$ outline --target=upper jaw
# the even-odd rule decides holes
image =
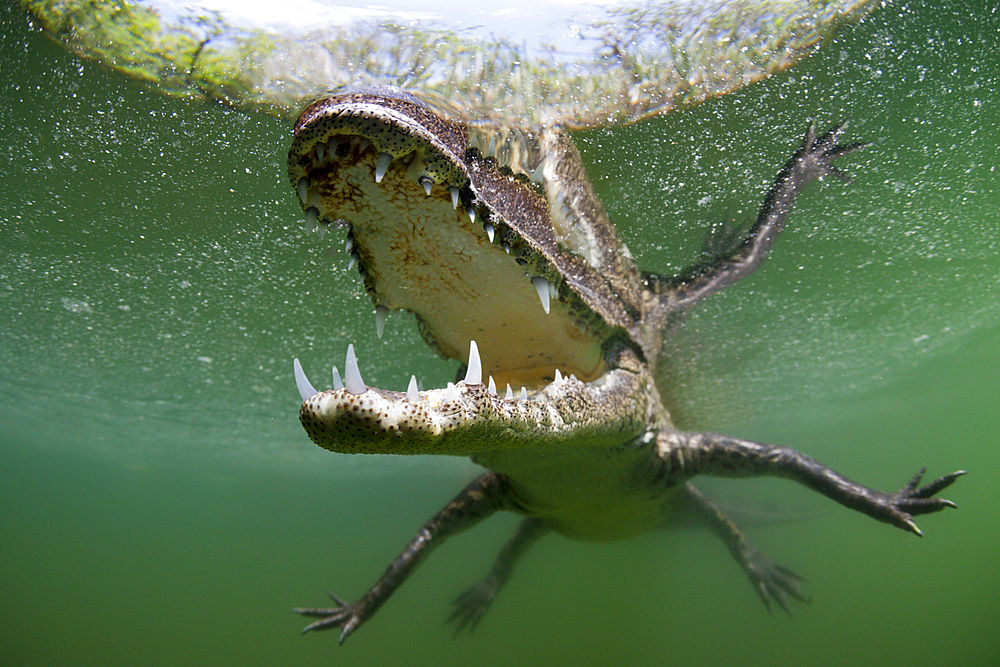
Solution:
[[[478,340],[485,365],[500,384],[538,388],[553,380],[557,371],[589,381],[606,371],[604,347],[616,328],[580,294],[580,282],[589,278],[601,288],[605,283],[582,256],[560,249],[549,214],[549,204],[540,188],[466,146],[469,137],[465,127],[436,115],[412,99],[361,92],[327,98],[307,107],[299,120],[288,160],[289,178],[306,213],[307,232],[317,227],[322,235],[330,225],[349,226],[347,241],[349,264],[358,266],[365,286],[375,305],[378,334],[390,310],[406,309],[416,314],[422,334],[445,357],[468,362],[469,340]]]

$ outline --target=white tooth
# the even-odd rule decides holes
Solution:
[[[555,376],[554,383],[561,383],[563,378],[559,370],[557,368],[555,371]]]
[[[297,388],[303,401],[319,393],[311,384],[305,374],[298,359],[296,357],[293,361],[293,370]]]
[[[481,360],[475,340],[470,342],[470,352],[467,367],[467,372],[464,382],[469,385],[477,385],[482,384],[482,367]]]
[[[527,393],[526,388],[522,385],[520,392],[520,396],[519,400],[523,401],[527,401],[528,396]]]
[[[491,136],[489,144],[486,153],[487,156],[495,156],[496,150],[496,145],[495,136]]]
[[[303,205],[305,205],[307,200],[308,193],[308,189],[310,184],[308,178],[304,177],[298,181],[297,186],[297,193]]]
[[[318,221],[318,210],[314,207],[310,207],[305,210],[305,233],[308,234],[312,233],[316,226]]]
[[[453,383],[449,382],[447,384],[444,400],[446,402],[458,400],[459,396],[458,389]]]
[[[392,154],[381,152],[378,157],[374,174],[375,182],[380,183],[384,176],[392,160]]]
[[[569,377],[573,382],[577,381],[576,375],[571,373]]]
[[[424,176],[417,180],[424,188],[427,196],[430,196],[432,188],[433,182],[431,178]]]
[[[550,310],[550,298],[548,281],[543,277],[539,276],[531,277],[531,281],[537,292],[541,302],[544,311],[547,315]]]
[[[349,344],[346,357],[345,368],[346,373],[345,386],[348,392],[355,395],[365,393],[367,389],[362,379],[358,365],[354,349],[353,344]]]
[[[510,384],[508,382],[505,398],[505,400],[512,400],[514,396],[513,393],[512,389]]]
[[[316,158],[319,163],[323,163],[323,158],[326,145],[323,143],[318,143],[315,147]]]
[[[497,394],[496,385],[494,379],[491,374],[488,379],[488,390],[490,394]]]
[[[371,142],[366,138],[362,138],[358,146],[357,152],[359,154],[363,153],[371,146]]]
[[[328,139],[327,146],[327,150],[328,158],[332,160],[337,156],[335,154],[339,144],[339,139],[337,135],[333,135]]]
[[[339,372],[336,366],[332,366],[332,374],[333,386],[334,390],[344,389],[344,384],[339,374]]]
[[[359,261],[359,257],[358,253],[352,253],[349,260],[348,267],[348,271]]]
[[[345,252],[350,255],[352,252],[354,244],[354,239],[349,235],[345,243]]]
[[[329,222],[319,222],[319,236],[321,240],[322,240],[329,228]]]
[[[549,291],[550,299],[554,300],[557,299],[558,295],[557,289],[555,283],[549,282]]]
[[[470,219],[471,220],[469,221],[474,223],[475,219],[475,209],[470,206],[466,208],[466,211]]]
[[[418,385],[416,380],[415,375],[411,375],[411,379],[408,386],[406,394],[407,400],[411,402],[415,402],[419,400]]]
[[[459,201],[459,188],[456,186],[449,186],[449,190],[452,198],[453,208],[457,209]]]
[[[502,242],[502,246],[505,252],[509,255],[510,253],[510,247],[509,243],[505,242]]]
[[[542,184],[544,180],[544,162],[541,162],[536,168],[530,175],[530,179],[534,182],[538,184]]]
[[[389,314],[389,309],[383,305],[378,305],[376,308],[376,325],[377,337],[381,340],[384,329],[385,323]]]
[[[495,230],[492,224],[488,223],[484,223],[484,228],[486,232],[491,243],[494,241]]]

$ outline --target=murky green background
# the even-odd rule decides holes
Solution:
[[[825,512],[807,521],[748,529],[762,549],[807,577],[813,605],[796,607],[794,619],[766,613],[723,547],[706,533],[679,530],[606,546],[546,539],[528,556],[475,635],[454,638],[442,624],[451,599],[485,571],[515,520],[499,516],[444,546],[344,648],[332,634],[300,637],[292,606],[321,603],[327,587],[348,598],[362,594],[419,525],[476,473],[471,464],[450,460],[347,457],[319,451],[300,430],[290,359],[299,355],[314,381],[355,342],[367,383],[402,389],[413,371],[429,386],[442,385],[455,371],[425,349],[410,318],[395,314],[378,342],[372,310],[339,248],[343,238],[305,238],[283,166],[290,130],[284,123],[209,106],[168,101],[70,56],[5,9],[0,70],[0,406],[0,655],[4,664],[350,664],[993,665],[1000,657],[999,437],[1000,433],[1000,200],[997,11],[972,3],[894,3],[839,37],[796,69],[741,93],[631,128],[596,131],[577,137],[603,199],[643,267],[675,270],[695,257],[710,223],[751,219],[767,185],[813,118],[824,124],[851,117],[850,137],[875,141],[871,150],[843,161],[857,182],[816,185],[803,197],[772,261],[751,279],[706,304],[690,321],[671,360],[675,413],[686,425],[796,446],[868,485],[897,488],[923,463],[933,476],[961,467],[973,472],[945,494],[962,509],[921,518],[923,540],[882,525],[781,482],[716,482],[718,492]]]

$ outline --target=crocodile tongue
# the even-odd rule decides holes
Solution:
[[[478,341],[485,369],[500,384],[538,388],[554,380],[557,369],[588,382],[604,371],[600,334],[590,326],[594,318],[573,296],[558,271],[470,188],[469,169],[492,169],[510,189],[499,196],[525,198],[529,208],[544,210],[544,199],[521,179],[499,173],[494,162],[466,149],[465,128],[438,118],[413,102],[389,99],[377,105],[352,98],[334,103],[319,103],[302,114],[289,155],[289,175],[306,212],[306,227],[348,224],[349,263],[357,264],[375,305],[379,333],[389,310],[404,309],[416,313],[424,338],[444,356],[467,363],[471,339]]]

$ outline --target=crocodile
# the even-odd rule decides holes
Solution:
[[[864,143],[839,144],[846,122],[820,135],[811,124],[802,143],[779,172],[750,228],[709,257],[672,276],[640,271],[599,202],[569,135],[557,125],[515,135],[463,123],[398,89],[371,89],[325,96],[306,107],[296,123],[288,158],[289,180],[304,211],[307,232],[347,228],[346,250],[373,302],[378,336],[390,311],[412,311],[424,340],[443,357],[461,362],[455,383],[423,391],[413,376],[405,393],[365,385],[352,345],[348,347],[344,376],[333,367],[333,390],[316,391],[296,358],[292,366],[303,402],[298,416],[307,434],[317,445],[337,453],[466,455],[486,470],[422,527],[370,589],[353,603],[331,594],[334,606],[294,609],[313,620],[302,632],[339,628],[341,643],[372,616],[430,553],[446,539],[503,509],[524,517],[485,576],[456,599],[449,621],[473,631],[530,546],[549,532],[589,542],[619,540],[666,526],[672,515],[693,516],[722,539],[769,611],[775,604],[790,613],[790,600],[808,601],[797,574],[761,553],[720,506],[690,481],[698,475],[735,478],[770,476],[791,479],[849,508],[920,536],[914,517],[956,505],[936,495],[966,472],[959,470],[921,486],[923,468],[898,491],[884,492],[863,486],[795,449],[712,433],[686,432],[673,427],[657,368],[667,337],[697,303],[752,273],[764,262],[803,188],[822,177],[851,181],[833,162],[868,145]]]

